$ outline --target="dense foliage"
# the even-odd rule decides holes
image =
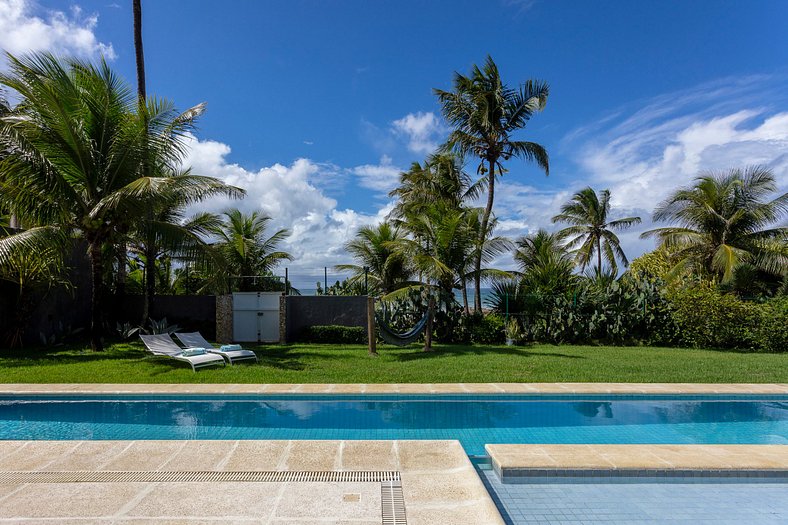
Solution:
[[[334,325],[316,325],[305,328],[299,336],[299,341],[322,344],[362,344],[366,342],[367,338],[366,328],[354,326],[354,327]]]

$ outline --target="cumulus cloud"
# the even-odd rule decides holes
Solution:
[[[361,213],[351,209],[340,209],[336,200],[326,195],[317,182],[330,177],[340,168],[330,164],[321,164],[305,158],[298,159],[289,165],[277,164],[253,171],[226,160],[232,149],[226,144],[209,140],[201,140],[191,137],[188,146],[189,152],[184,164],[192,167],[194,173],[215,177],[247,191],[247,196],[240,200],[214,198],[198,205],[192,210],[220,212],[234,206],[246,212],[259,211],[272,217],[272,228],[288,228],[292,233],[283,246],[296,260],[288,264],[292,274],[308,284],[313,282],[303,276],[322,276],[322,267],[351,262],[343,245],[353,237],[360,227],[378,222],[389,212],[389,207],[383,206],[374,214]]]
[[[72,6],[69,12],[57,10],[42,11],[32,0],[0,0],[0,48],[15,55],[31,52],[48,51],[63,55],[90,57],[103,55],[108,59],[114,59],[116,55],[111,43],[100,42],[94,33],[99,19],[95,14],[85,15],[78,6]],[[0,68],[6,59],[0,58]]]
[[[419,112],[415,113],[410,113],[403,117],[392,122],[392,127],[395,133],[407,139],[407,147],[410,152],[423,155],[429,154],[435,151],[440,143],[441,137],[446,131],[445,127],[438,117],[432,112]]]
[[[353,174],[358,178],[359,185],[365,188],[370,189],[383,194],[386,194],[397,186],[401,169],[392,165],[392,159],[386,155],[382,155],[379,165],[370,164],[358,166],[352,169]]]

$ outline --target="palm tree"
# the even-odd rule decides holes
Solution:
[[[242,193],[216,179],[187,174],[168,177],[142,176],[145,158],[156,158],[160,165],[177,165],[183,160],[183,134],[191,129],[193,111],[178,114],[166,101],[149,99],[144,108],[138,105],[130,89],[102,60],[97,66],[78,60],[60,60],[49,54],[39,54],[20,59],[8,55],[10,73],[0,74],[0,83],[18,92],[22,99],[9,116],[0,119],[0,148],[12,151],[0,164],[0,199],[34,227],[5,239],[0,255],[17,247],[39,251],[57,245],[61,250],[67,236],[75,234],[87,241],[92,280],[91,346],[96,350],[102,349],[103,309],[104,247],[115,242],[119,232],[128,229],[149,207],[178,193],[184,202],[195,202],[217,193]]]
[[[535,162],[548,174],[549,170],[548,154],[543,146],[533,142],[514,140],[513,134],[524,127],[536,111],[541,111],[545,106],[549,91],[548,85],[542,81],[528,80],[517,89],[513,89],[503,83],[497,66],[489,55],[483,67],[474,66],[469,77],[455,72],[453,91],[434,90],[442,106],[442,114],[453,128],[442,150],[455,152],[463,158],[469,154],[478,158],[480,162],[476,171],[481,175],[486,175],[487,202],[482,219],[481,234],[488,231],[487,225],[493,210],[496,177],[504,173],[503,161],[516,157]],[[475,311],[481,311],[481,253],[477,253],[474,281],[476,290]]]
[[[400,222],[406,222],[408,217],[417,216],[425,212],[435,203],[442,202],[454,207],[458,207],[467,201],[475,199],[483,188],[482,181],[473,184],[470,177],[464,170],[461,158],[451,153],[440,153],[429,156],[423,165],[418,162],[414,162],[409,170],[400,174],[400,185],[390,192],[389,196],[398,199],[390,215]]]
[[[727,171],[706,173],[697,178],[692,186],[680,189],[656,207],[653,219],[658,222],[670,222],[677,225],[653,229],[644,233],[642,237],[657,237],[662,245],[670,249],[676,263],[672,273],[694,269],[704,272],[720,282],[726,283],[732,280],[737,272],[749,267],[774,275],[783,276],[788,272],[788,227],[773,225],[783,218],[788,210],[788,193],[771,198],[777,190],[774,175],[768,167],[752,166],[744,169],[732,169]]]
[[[263,276],[270,276],[277,265],[286,260],[293,260],[292,256],[287,252],[278,250],[278,246],[290,235],[289,229],[281,229],[268,236],[267,231],[271,217],[255,212],[246,214],[238,209],[231,209],[223,213],[224,219],[222,223],[210,230],[220,240],[213,246],[221,254],[225,271],[229,276],[240,277]],[[240,279],[240,291],[247,291],[249,285],[246,279]],[[231,289],[230,283],[227,283],[226,289]]]
[[[406,237],[400,227],[386,221],[377,225],[362,227],[357,233],[354,239],[345,244],[345,249],[361,264],[355,265],[337,265],[338,270],[353,272],[352,282],[359,282],[366,277],[370,288],[374,293],[386,295],[408,284],[413,273],[409,263],[404,254],[397,250],[397,245]]]
[[[475,273],[473,266],[477,253],[481,253],[483,261],[488,262],[511,247],[507,238],[493,236],[491,230],[495,225],[494,218],[488,225],[488,231],[484,236],[480,236],[482,210],[477,208],[455,207],[444,204],[435,205],[423,215],[412,218],[408,228],[422,232],[424,242],[406,238],[400,241],[400,249],[427,278],[430,283],[434,282],[442,292],[447,304],[453,300],[453,289],[462,290],[468,276]],[[491,273],[495,270],[482,269],[482,273]],[[477,244],[480,238],[484,239],[481,247]],[[464,302],[467,310],[467,296]]]
[[[562,292],[572,285],[575,279],[573,274],[574,260],[563,245],[560,238],[557,234],[551,234],[541,228],[537,233],[522,237],[516,241],[516,250],[513,257],[518,264],[522,276],[521,280],[522,288],[532,293],[547,294],[553,294]]]
[[[628,261],[625,254],[621,248],[619,240],[614,231],[619,231],[641,222],[640,217],[630,217],[608,221],[610,209],[610,190],[603,190],[599,196],[590,186],[574,194],[572,199],[561,207],[561,213],[552,218],[552,223],[563,222],[571,225],[559,231],[558,236],[563,240],[569,239],[566,245],[569,249],[575,248],[576,262],[584,271],[596,253],[597,259],[597,274],[602,275],[602,255],[615,273],[617,270],[617,258],[627,267]]]

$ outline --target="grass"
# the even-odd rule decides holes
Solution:
[[[525,347],[437,345],[432,353],[424,353],[415,345],[402,349],[385,346],[379,349],[380,357],[368,357],[365,345],[277,345],[254,347],[260,357],[260,363],[205,369],[193,373],[188,365],[146,354],[140,343],[110,345],[104,352],[94,353],[80,345],[46,349],[0,350],[0,382],[11,383],[428,383],[451,382],[642,382],[753,383],[788,382],[788,354],[773,354],[672,348],[534,345]]]

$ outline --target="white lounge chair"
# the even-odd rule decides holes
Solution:
[[[175,337],[185,346],[190,347],[194,347],[205,348],[208,352],[220,355],[228,361],[232,365],[239,361],[250,360],[258,361],[258,358],[254,352],[245,349],[225,350],[221,350],[221,348],[216,348],[210,343],[198,332],[192,333],[174,333]]]
[[[214,365],[220,365],[225,366],[225,361],[220,355],[209,353],[206,348],[206,353],[197,355],[183,355],[184,349],[179,347],[171,337],[167,334],[141,335],[140,336],[148,351],[153,354],[159,356],[166,356],[181,361],[189,363],[195,373],[197,368],[201,368]]]

